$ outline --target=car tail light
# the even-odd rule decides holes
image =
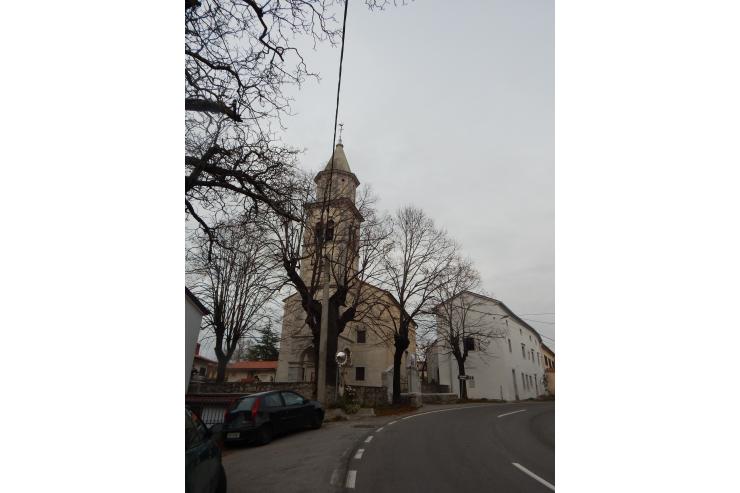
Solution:
[[[261,399],[257,398],[254,403],[251,409],[251,413],[252,419],[253,421],[255,419],[260,407],[260,405]]]

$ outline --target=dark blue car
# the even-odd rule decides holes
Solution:
[[[226,443],[241,442],[256,442],[260,444],[269,443],[275,435],[287,433],[291,431],[308,428],[317,429],[321,427],[324,417],[324,410],[319,402],[307,399],[293,391],[270,391],[250,395],[238,399],[232,407],[225,414],[223,429]]]
[[[185,493],[226,493],[226,478],[221,459],[221,452],[214,435],[203,423],[197,415],[186,409],[185,443]]]

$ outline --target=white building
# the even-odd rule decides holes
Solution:
[[[468,380],[467,388],[468,398],[473,399],[481,398],[498,399],[510,401],[537,397],[546,393],[543,387],[543,378],[545,367],[542,352],[542,340],[538,332],[521,319],[500,301],[470,292],[457,295],[475,301],[475,309],[483,324],[478,324],[477,331],[488,330],[503,337],[490,338],[487,347],[483,350],[477,345],[469,351],[465,364],[465,373],[473,378]],[[451,392],[459,393],[458,363],[439,337],[429,354],[428,361],[428,379],[449,387]]]
[[[196,348],[201,327],[202,317],[210,313],[197,298],[190,291],[186,286],[185,291],[185,364],[186,381],[185,390],[186,393],[190,382]]]

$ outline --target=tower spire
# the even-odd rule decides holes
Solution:
[[[342,140],[342,136],[343,128],[344,124],[340,122],[338,126],[340,127],[339,132],[339,136],[338,145],[343,145]]]

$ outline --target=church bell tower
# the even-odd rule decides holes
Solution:
[[[333,154],[333,161],[330,157],[324,169],[318,173],[314,179],[316,186],[316,201],[305,205],[308,210],[308,223],[305,229],[303,241],[303,263],[307,268],[301,270],[301,275],[308,286],[322,276],[313,274],[314,265],[321,254],[325,255],[331,265],[332,273],[331,283],[334,284],[343,277],[350,277],[359,267],[359,245],[360,223],[364,220],[356,205],[356,190],[360,183],[357,177],[351,170],[340,138]]]

